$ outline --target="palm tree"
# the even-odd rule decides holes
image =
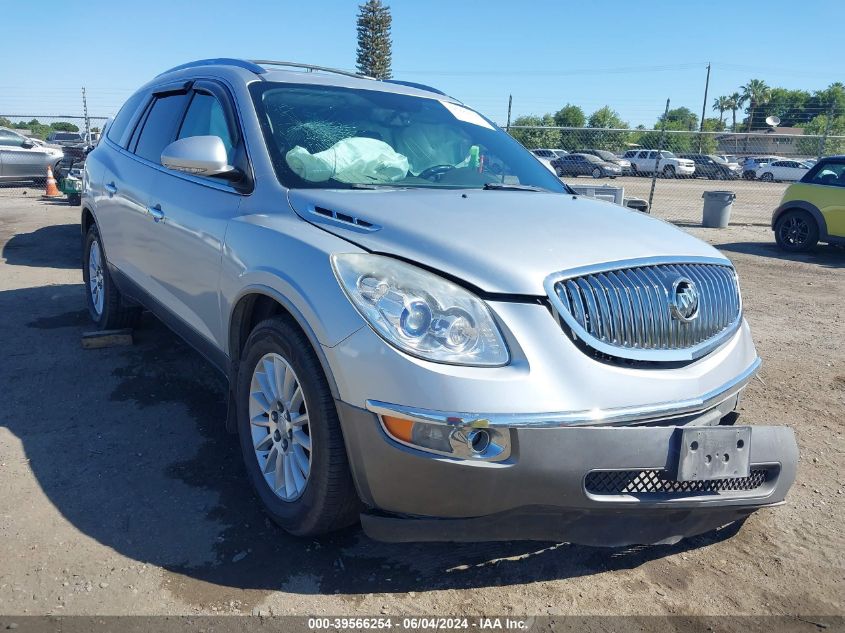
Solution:
[[[720,127],[724,120],[724,112],[730,109],[730,98],[726,96],[720,96],[715,99],[711,109],[719,111],[720,117],[719,116]]]
[[[736,132],[736,114],[737,110],[741,109],[745,102],[745,98],[740,92],[733,92],[728,98],[728,105],[727,109],[731,110],[732,114],[732,131]]]
[[[769,86],[762,80],[756,79],[751,79],[746,85],[740,86],[744,99],[749,102],[749,114],[747,130],[749,133],[752,127],[755,110],[769,101],[771,90]]]

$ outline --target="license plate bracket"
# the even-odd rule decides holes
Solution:
[[[715,426],[682,428],[680,451],[677,473],[677,481],[692,481],[748,477],[750,473],[750,455],[751,427],[745,426],[739,427]]]

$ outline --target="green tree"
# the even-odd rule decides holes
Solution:
[[[841,114],[831,119],[826,113],[815,117],[803,127],[805,135],[816,135],[817,138],[799,138],[797,144],[799,153],[809,156],[816,156],[820,149],[820,140],[817,136],[824,135],[827,131],[828,137],[821,148],[821,155],[841,154],[845,152],[845,129],[845,114]]]
[[[811,113],[806,109],[811,97],[810,92],[803,90],[796,90],[774,87],[770,92],[768,101],[760,108],[760,112],[755,123],[765,124],[765,119],[770,116],[777,116],[781,121],[780,125],[788,127],[799,126],[813,118],[818,113]]]
[[[0,117],[0,127],[11,127],[12,125],[12,121],[5,117]]]
[[[567,103],[567,104],[552,116],[556,125],[562,127],[584,127],[586,123],[586,116],[582,109],[578,106]]]
[[[680,107],[669,110],[666,114],[659,117],[657,127],[661,127],[665,117],[667,125],[667,129],[678,130],[685,130],[692,131],[698,129],[698,116],[689,109],[685,107]]]
[[[356,61],[358,72],[379,79],[387,79],[392,76],[391,67],[392,56],[391,25],[392,19],[389,7],[382,4],[381,0],[369,0],[364,4],[359,6],[359,11],[357,19],[357,40],[358,40]]]
[[[72,123],[59,121],[60,122],[54,122],[49,125],[51,129],[56,131],[79,132],[79,127]]]
[[[588,120],[589,131],[585,130],[585,134],[581,144],[582,148],[600,149],[611,151],[618,151],[625,148],[630,138],[630,132],[616,130],[624,130],[629,127],[627,122],[623,121],[617,112],[608,106],[604,106],[591,114]]]
[[[549,113],[541,117],[532,115],[520,116],[515,119],[510,130],[510,134],[524,146],[528,149],[545,148],[558,148],[560,145],[560,134],[558,130],[541,128],[555,125],[554,118]],[[542,129],[514,129],[520,126],[534,126]]]
[[[763,80],[755,79],[751,79],[746,85],[740,86],[743,96],[749,102],[747,125],[747,131],[750,132],[753,127],[755,114],[759,107],[769,102],[771,94],[771,89]]]
[[[591,114],[588,120],[588,126],[592,128],[605,128],[618,129],[627,128],[628,124],[622,120],[618,113],[608,106],[604,106]]]
[[[722,96],[715,98],[711,109],[719,111],[719,120],[721,124],[724,120],[724,113],[731,108],[731,104],[730,97],[726,96]]]

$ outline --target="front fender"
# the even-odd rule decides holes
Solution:
[[[224,333],[230,332],[233,312],[241,299],[252,292],[273,297],[294,316],[316,345],[332,347],[365,325],[362,319],[343,293],[331,268],[330,255],[335,252],[362,252],[359,248],[311,225],[292,214],[246,216],[232,220],[227,232],[221,271],[221,310],[224,316]],[[224,343],[231,358],[229,340]]]

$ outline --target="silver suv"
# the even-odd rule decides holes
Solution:
[[[737,396],[761,364],[743,316],[735,270],[718,251],[666,223],[614,205],[577,196],[492,121],[433,88],[288,63],[216,59],[185,64],[156,77],[129,99],[85,164],[83,206],[84,274],[91,317],[102,329],[133,325],[144,305],[200,351],[229,379],[229,430],[238,432],[248,477],[271,518],[294,535],[314,535],[361,520],[367,535],[388,541],[550,539],[601,545],[670,542],[744,518],[756,509],[782,503],[795,475],[797,451],[793,432],[784,426],[736,426]]]

